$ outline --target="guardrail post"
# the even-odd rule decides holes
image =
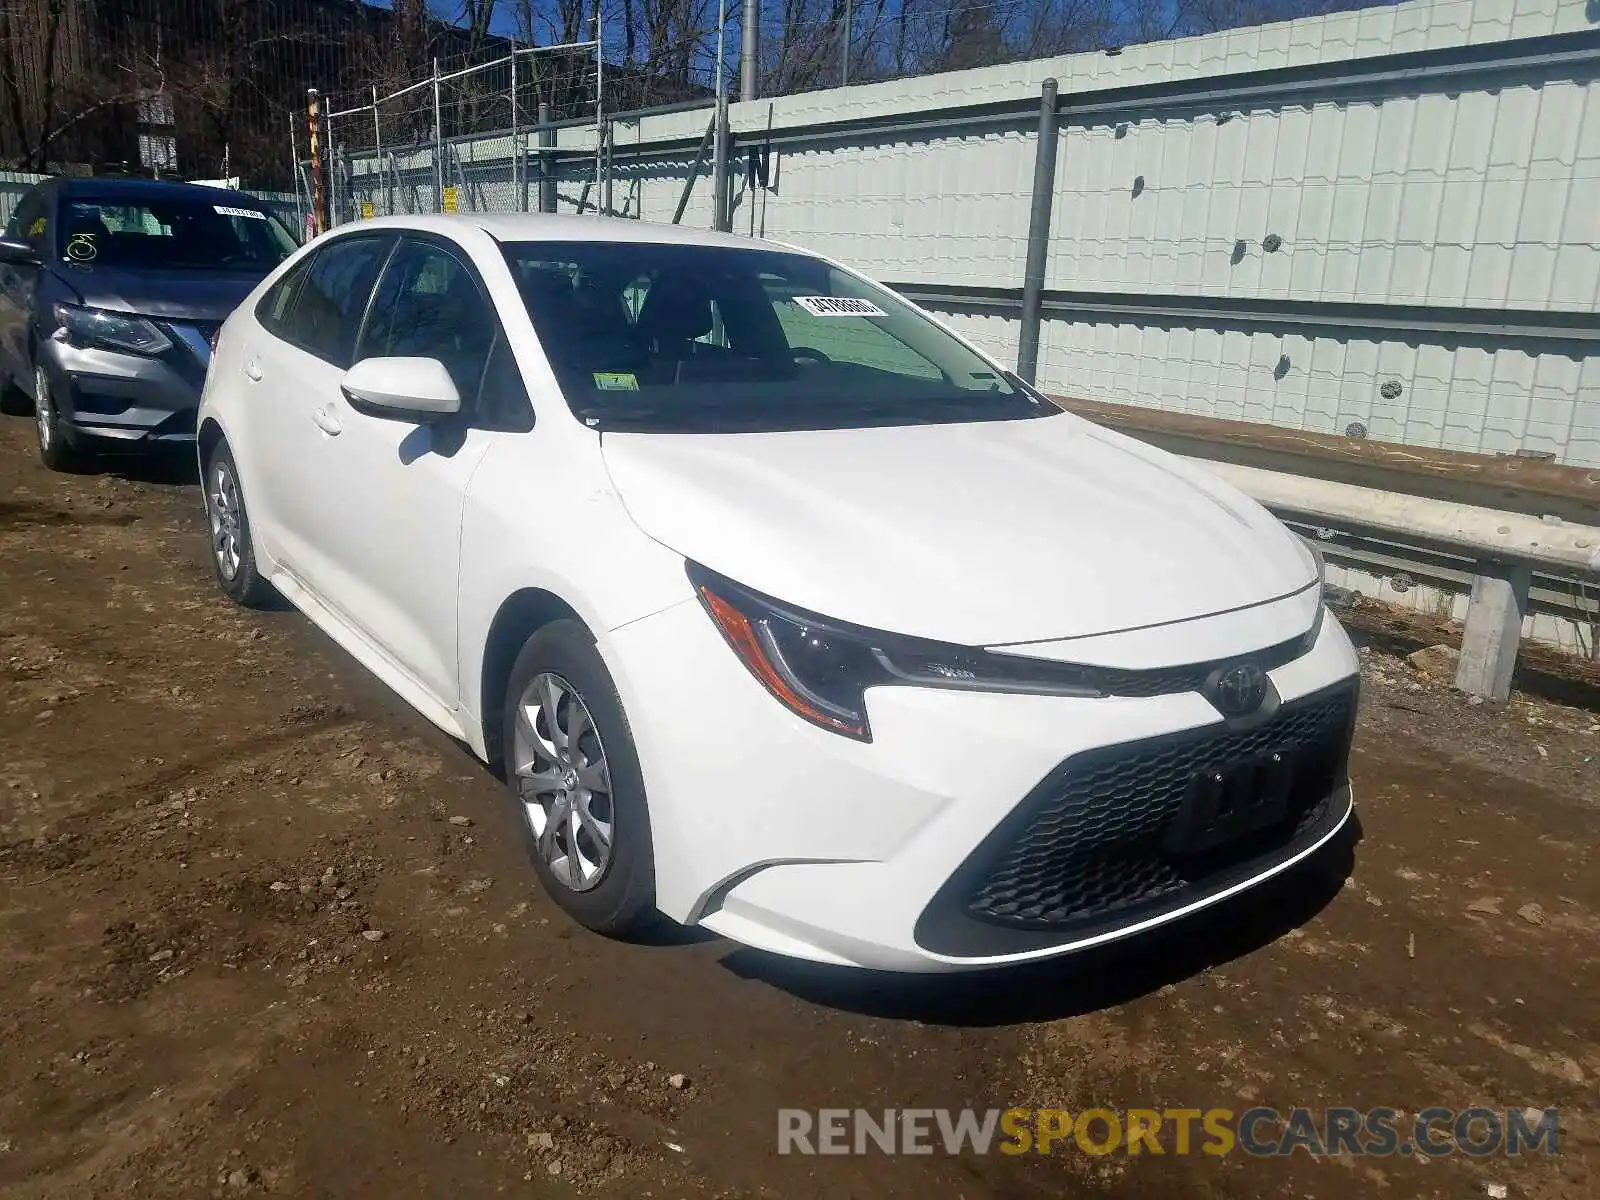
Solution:
[[[1052,77],[1042,83],[1035,166],[1026,258],[1018,348],[1017,373],[1028,385],[1036,384],[1041,316],[1042,294],[1047,266],[1057,151],[1057,81]]]
[[[1472,586],[1456,680],[1457,689],[1487,700],[1504,701],[1509,697],[1531,582],[1531,570],[1526,566],[1487,561],[1478,562]]]

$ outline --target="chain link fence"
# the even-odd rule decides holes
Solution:
[[[291,125],[290,142],[302,212],[308,215],[322,207],[329,225],[395,214],[549,210],[562,183],[578,183],[588,173],[584,194],[591,194],[603,170],[605,69],[598,40],[553,45],[520,47],[490,62],[454,67],[436,60],[429,76],[391,92],[328,98],[313,95],[307,114]],[[556,169],[538,149],[554,145],[556,127],[587,127],[596,153],[590,170]]]

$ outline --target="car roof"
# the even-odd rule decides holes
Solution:
[[[177,181],[112,176],[108,177],[57,177],[41,184],[41,190],[53,191],[62,199],[110,198],[147,201],[168,198],[177,199],[207,197],[216,202],[225,202],[266,211],[265,204],[248,194],[230,189]]]
[[[405,229],[449,235],[466,225],[482,230],[500,242],[550,242],[563,241],[641,243],[770,250],[792,252],[799,248],[774,241],[693,228],[687,226],[605,216],[532,213],[470,213],[450,215],[425,214],[377,218],[357,222],[362,228]]]

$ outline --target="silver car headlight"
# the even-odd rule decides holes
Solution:
[[[152,356],[159,354],[170,348],[173,343],[152,322],[143,317],[62,303],[54,305],[54,312],[59,328],[54,336],[73,345],[91,347],[95,346]]]

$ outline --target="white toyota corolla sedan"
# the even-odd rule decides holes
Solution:
[[[1188,463],[1067,414],[916,307],[844,266],[787,245],[608,218],[489,216],[380,218],[317,238],[269,277],[225,324],[203,396],[198,441],[215,568],[223,591],[247,605],[280,593],[420,712],[503,771],[535,870],[554,899],[588,928],[621,935],[658,913],[767,950],[818,961],[916,972],[983,967],[1061,954],[1152,928],[1263,882],[1332,838],[1352,812],[1346,765],[1356,708],[1358,663],[1345,632],[1323,609],[1319,557],[1260,506]]]

